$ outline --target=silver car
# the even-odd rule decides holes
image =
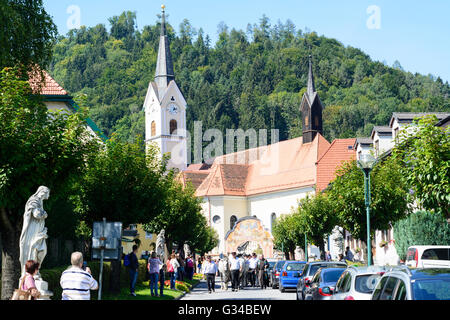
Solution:
[[[335,289],[330,300],[370,300],[377,283],[384,273],[390,270],[390,267],[379,266],[361,267],[349,266],[344,272],[337,281]]]

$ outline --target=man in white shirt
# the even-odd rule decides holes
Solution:
[[[249,274],[252,287],[255,287],[256,283],[256,270],[259,260],[256,255],[256,253],[253,253],[251,258],[249,260]]]
[[[81,252],[73,252],[71,256],[71,264],[73,265],[63,272],[60,279],[60,284],[63,290],[62,295],[62,300],[90,300],[90,290],[98,290],[98,284],[96,280],[92,277],[90,268],[88,267],[83,271],[83,257]]]
[[[232,252],[232,255],[230,259],[229,260],[231,274],[232,286],[232,291],[236,291],[239,290],[239,278],[240,268],[241,268],[239,259],[237,259],[236,254],[236,252]]]
[[[203,274],[206,276],[207,280],[208,290],[210,294],[212,290],[214,293],[215,291],[215,278],[217,271],[217,266],[213,260],[212,262],[211,256],[207,256],[207,260],[203,268]]]

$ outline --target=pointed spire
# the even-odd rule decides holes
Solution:
[[[309,70],[307,84],[307,91],[310,101],[311,102],[312,102],[311,99],[313,98],[315,91],[316,93],[314,82],[314,78],[312,68],[312,57],[313,56],[309,55]]]
[[[164,93],[170,81],[174,80],[174,76],[173,63],[170,51],[170,44],[166,33],[165,16],[165,7],[166,6],[162,5],[162,14],[161,29],[159,47],[157,61],[155,76],[155,81],[157,85],[159,92]]]

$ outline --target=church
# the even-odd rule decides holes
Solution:
[[[159,147],[161,155],[170,153],[168,167],[179,169],[179,180],[185,185],[190,182],[196,190],[196,196],[202,199],[202,210],[208,222],[219,234],[219,245],[210,253],[216,255],[237,252],[258,252],[269,258],[277,256],[273,246],[272,226],[276,218],[284,214],[288,214],[297,206],[300,199],[324,190],[333,179],[335,171],[343,161],[355,159],[354,139],[337,139],[330,143],[323,137],[322,116],[323,105],[315,88],[311,56],[309,60],[309,67],[307,89],[302,98],[301,105],[303,136],[267,145],[215,157],[211,163],[188,163],[188,138],[186,132],[186,112],[187,104],[176,82],[169,42],[166,31],[164,6],[163,8],[159,47],[154,81],[150,82],[143,107],[145,114],[145,140],[147,144],[154,143]],[[339,250],[332,239],[328,239],[328,249],[335,256]],[[317,248],[310,246],[309,250],[317,255]]]

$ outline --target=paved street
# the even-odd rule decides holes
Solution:
[[[268,288],[262,291],[260,288],[252,288],[248,287],[244,289],[237,292],[231,292],[231,285],[227,291],[225,291],[220,289],[220,278],[216,276],[215,292],[209,294],[208,292],[206,280],[202,280],[200,284],[189,293],[184,296],[181,300],[295,300],[295,290],[293,290],[282,293],[277,289]]]

